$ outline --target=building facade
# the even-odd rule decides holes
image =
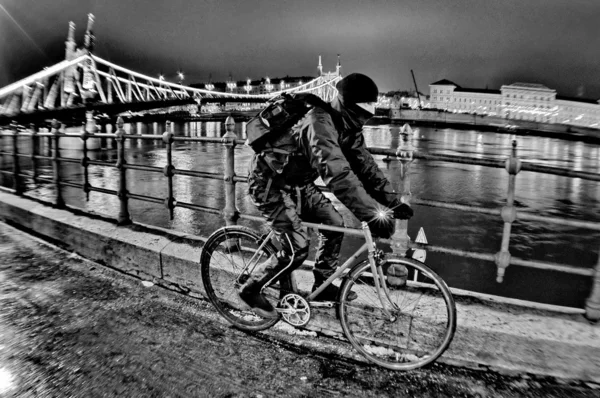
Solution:
[[[600,128],[600,100],[589,100],[578,98],[559,97],[554,90],[539,84],[523,83],[515,83],[508,85],[503,85],[500,90],[476,89],[463,88],[448,80],[444,79],[430,84],[430,98],[424,107],[457,113],[467,113],[502,117],[507,119],[531,121],[545,123],[557,123],[583,127]]]

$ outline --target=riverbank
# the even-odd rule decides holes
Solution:
[[[540,306],[536,308],[481,296],[464,296],[455,291],[457,301],[458,325],[455,337],[448,351],[440,358],[439,362],[471,368],[485,369],[508,374],[538,375],[600,383],[600,325],[590,323],[578,314],[555,308]],[[202,237],[140,224],[118,227],[114,221],[101,216],[73,210],[60,210],[36,201],[0,191],[0,219],[86,258],[133,276],[197,298],[205,297],[197,262],[206,237]],[[317,309],[313,320],[306,326],[309,331],[338,338],[343,336],[333,310]],[[310,286],[310,271],[301,271],[297,277],[301,290]]]
[[[418,110],[391,110],[389,116],[378,116],[370,120],[368,124],[374,125],[387,124],[403,124],[407,123],[412,126],[426,126],[440,129],[449,128],[460,130],[473,130],[523,136],[535,136],[553,138],[572,141],[580,141],[595,144],[600,144],[600,130],[591,128],[561,124],[555,124],[522,120],[505,119],[499,117],[464,114],[458,114],[438,111]]]

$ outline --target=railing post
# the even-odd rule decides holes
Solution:
[[[586,312],[585,316],[590,320],[595,321],[600,320],[600,250],[599,250],[597,263],[595,267],[592,290],[590,295],[586,302],[585,308]]]
[[[31,136],[31,151],[32,173],[32,178],[35,184],[37,181],[37,157],[39,154],[39,138],[37,135],[38,131],[34,123],[30,124]]]
[[[225,173],[224,177],[225,185],[225,207],[223,213],[226,225],[235,225],[239,216],[239,212],[236,206],[235,187],[234,176],[235,178],[234,159],[235,141],[237,137],[234,131],[235,123],[233,117],[228,116],[225,122],[226,132],[222,138],[225,148],[224,153]]]
[[[99,130],[93,118],[93,111],[87,111],[86,114],[86,122],[83,127],[81,138],[83,141],[83,154],[81,164],[84,169],[84,174],[83,189],[86,195],[86,200],[89,201],[89,194],[91,190],[91,187],[89,183],[89,175],[88,168],[89,164],[88,149],[87,145],[88,139],[95,134]]]
[[[502,284],[506,268],[507,268],[510,263],[511,257],[509,250],[509,244],[512,224],[516,218],[516,209],[514,205],[516,174],[521,170],[521,161],[516,156],[517,141],[515,139],[512,144],[511,156],[506,160],[505,167],[509,175],[509,180],[506,206],[502,207],[501,216],[504,223],[504,227],[502,236],[501,249],[496,255],[495,261],[497,265],[497,282]]]
[[[17,195],[23,194],[23,187],[20,181],[20,176],[19,178],[20,170],[19,156],[18,145],[18,127],[14,122],[10,126],[10,131],[11,129],[13,139],[12,144],[13,166],[13,187]]]
[[[174,214],[174,208],[176,205],[176,201],[173,195],[173,182],[174,168],[172,162],[172,144],[174,140],[173,134],[171,130],[171,121],[166,121],[165,131],[162,135],[162,139],[167,145],[167,164],[164,168],[163,173],[167,177],[168,185],[168,196],[165,200],[165,205],[169,211],[170,218],[172,221]]]
[[[132,222],[128,208],[128,204],[126,172],[125,146],[124,143],[125,139],[124,123],[123,118],[119,116],[117,120],[117,130],[115,135],[115,139],[117,143],[117,161],[116,166],[119,171],[119,188],[117,192],[117,195],[120,201],[120,207],[117,221],[118,225],[126,225]]]
[[[400,141],[396,151],[396,156],[399,161],[400,171],[399,169],[400,181],[393,180],[392,184],[395,191],[401,193],[401,198],[404,203],[410,205],[410,199],[412,194],[410,188],[410,169],[413,159],[413,155],[412,134],[407,134],[404,138],[400,134]],[[410,238],[408,234],[408,220],[395,220],[396,226],[395,232],[391,238],[392,243],[391,246],[392,252],[397,255],[405,256],[409,247]],[[406,130],[404,126],[399,134]]]
[[[52,128],[53,140],[53,150],[54,148],[52,159],[53,163],[53,167],[54,181],[56,192],[56,207],[61,208],[65,207],[65,203],[63,198],[61,189],[60,184],[60,171],[59,148],[59,129],[62,125],[55,119],[51,123]]]

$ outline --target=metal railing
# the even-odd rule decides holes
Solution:
[[[127,200],[134,199],[164,205],[172,218],[175,207],[188,209],[222,216],[228,226],[236,223],[238,219],[263,221],[262,217],[239,213],[237,208],[235,186],[238,182],[247,183],[247,178],[235,175],[235,146],[245,144],[234,133],[235,122],[231,116],[225,121],[226,131],[222,138],[194,137],[176,137],[168,126],[163,135],[125,134],[123,118],[117,120],[115,133],[99,133],[91,111],[87,113],[87,120],[80,133],[65,133],[60,131],[61,123],[55,120],[51,124],[51,132],[39,133],[35,126],[30,126],[30,133],[19,132],[19,126],[12,124],[8,135],[12,136],[12,152],[0,151],[0,156],[12,157],[12,171],[0,170],[2,174],[13,175],[13,193],[20,195],[24,193],[22,181],[30,177],[21,171],[19,158],[30,158],[32,165],[32,178],[34,182],[54,183],[56,194],[54,204],[58,208],[65,207],[62,191],[63,187],[81,188],[89,199],[89,192],[96,192],[118,196],[120,204],[117,221],[120,226],[132,223]],[[561,272],[593,278],[592,288],[584,308],[579,310],[590,320],[600,320],[600,256],[593,269],[542,261],[524,259],[511,256],[509,249],[512,224],[517,220],[536,221],[600,231],[600,223],[588,221],[528,214],[517,210],[514,204],[516,175],[523,170],[595,181],[600,181],[600,174],[558,168],[523,162],[517,157],[516,142],[514,142],[510,157],[504,161],[440,154],[425,153],[414,150],[410,145],[394,150],[390,149],[370,148],[371,153],[385,156],[384,161],[398,160],[400,167],[400,179],[392,182],[396,191],[401,193],[405,202],[418,205],[500,216],[504,223],[500,250],[496,253],[477,252],[414,242],[407,235],[407,220],[396,220],[396,232],[388,241],[394,253],[404,255],[409,248],[414,248],[493,262],[497,267],[497,281],[502,282],[506,268],[511,265]],[[499,168],[505,168],[509,175],[506,205],[501,208],[488,208],[422,199],[412,199],[410,189],[410,166],[414,159],[431,160]],[[173,142],[192,142],[217,143],[224,145],[224,174],[174,168],[172,161]],[[173,179],[175,175],[222,180],[225,186],[225,206],[221,209],[176,200],[173,190]],[[162,167],[128,164],[125,158],[125,139],[163,141],[166,145],[166,165]],[[138,170],[161,173],[167,178],[168,196],[164,198],[132,193],[127,190],[127,170]],[[117,162],[113,163],[89,160],[87,142],[90,137],[115,139],[117,144]],[[89,185],[88,170],[89,165],[117,168],[120,175],[117,191]],[[82,159],[60,157],[59,142],[60,137],[79,137],[83,142]],[[82,183],[66,182],[61,177],[61,163],[80,163],[84,170]],[[44,178],[37,174],[37,164],[38,160],[50,160],[53,166],[53,178]],[[46,137],[52,141],[52,156],[42,156],[36,150],[39,139]],[[361,230],[349,228],[338,228],[321,224],[303,223],[309,227],[328,230],[341,230],[350,235],[362,235]],[[29,136],[32,144],[31,154],[21,154],[18,150],[18,136]]]

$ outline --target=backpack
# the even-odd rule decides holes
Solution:
[[[253,149],[254,153],[261,153],[269,146],[269,142],[275,139],[285,133],[305,115],[309,111],[314,107],[317,106],[325,110],[331,114],[335,112],[330,105],[314,94],[303,93],[297,94],[289,94],[285,93],[268,101],[268,105],[263,109],[247,123],[246,128],[247,139],[245,144]]]

